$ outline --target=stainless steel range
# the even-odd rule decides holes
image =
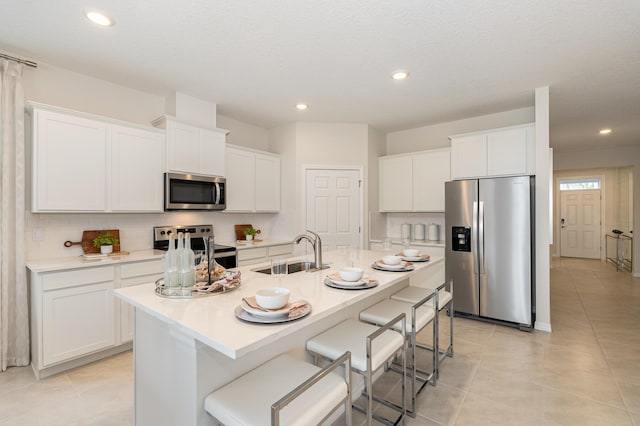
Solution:
[[[167,251],[169,246],[169,241],[170,235],[176,236],[179,233],[190,233],[191,245],[193,250],[204,251],[207,238],[214,236],[213,229],[213,225],[192,225],[190,226],[158,226],[153,228],[154,242],[153,249]],[[217,244],[214,244],[214,257],[216,262],[221,266],[227,269],[237,268],[237,252],[235,247]]]

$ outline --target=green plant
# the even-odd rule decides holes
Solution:
[[[97,248],[98,248],[105,245],[115,245],[119,244],[119,239],[115,237],[114,238],[111,234],[105,233],[107,234],[101,234],[96,237],[93,241],[93,246]]]
[[[252,227],[249,227],[244,230],[244,234],[247,235],[255,236],[256,234],[260,234],[261,232],[260,230],[256,230],[256,229]]]

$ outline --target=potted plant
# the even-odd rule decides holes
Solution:
[[[245,229],[244,232],[246,240],[249,241],[253,240],[256,235],[261,233],[261,231],[259,230],[257,230],[251,226]]]
[[[119,244],[119,239],[110,234],[106,233],[98,235],[93,241],[93,246],[100,249],[101,254],[107,254],[113,252],[113,245]]]

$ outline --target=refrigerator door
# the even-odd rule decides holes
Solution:
[[[530,176],[506,178],[486,179],[479,180],[479,227],[484,228],[484,234],[479,238],[480,280],[480,316],[527,325],[532,324],[531,293],[532,278],[531,227]]]
[[[479,296],[476,254],[477,256],[475,231],[477,220],[477,210],[474,212],[474,205],[477,206],[478,180],[465,180],[445,182],[445,238],[446,246],[445,257],[446,279],[453,279],[454,285],[454,305],[456,311],[479,316]]]

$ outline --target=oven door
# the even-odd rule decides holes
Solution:
[[[226,179],[222,177],[202,176],[188,174],[172,173],[165,173],[165,177],[164,188],[165,188],[164,207],[166,211],[177,210],[224,210],[226,206],[225,188],[226,184]]]

